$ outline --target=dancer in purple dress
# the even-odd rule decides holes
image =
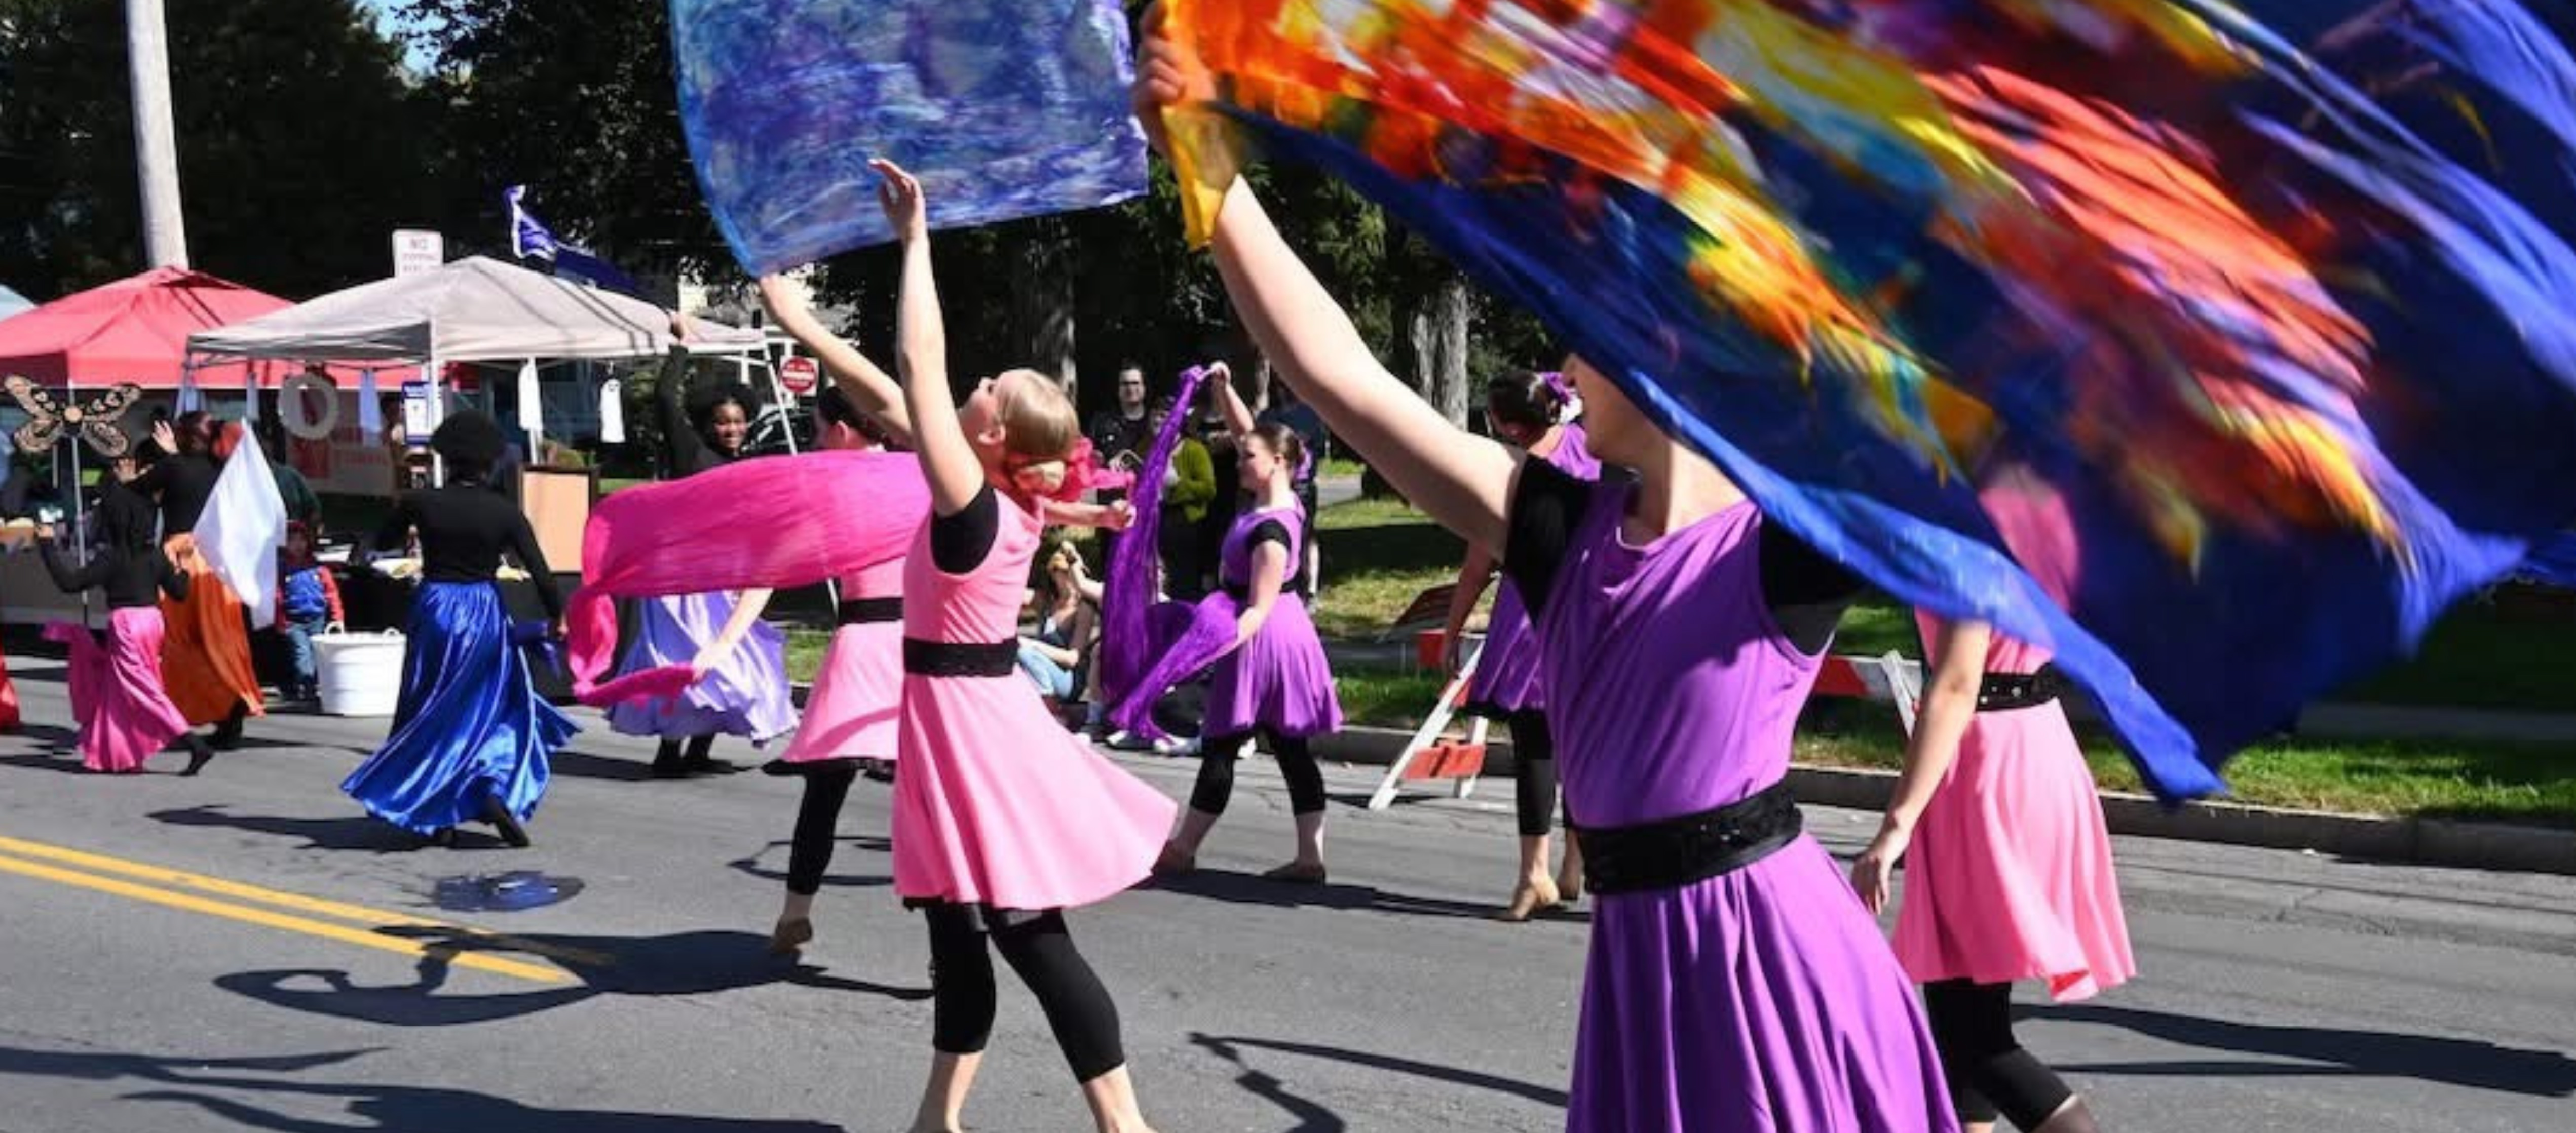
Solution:
[[[1512,898],[1495,919],[1517,923],[1581,895],[1581,853],[1570,838],[1562,866],[1550,876],[1551,843],[1558,803],[1558,780],[1539,676],[1538,645],[1517,587],[1508,577],[1499,584],[1464,713],[1507,725],[1515,754],[1515,797],[1520,841],[1520,873]],[[1523,372],[1493,381],[1487,391],[1486,417],[1493,436],[1586,481],[1599,477],[1599,462],[1589,452],[1582,426],[1570,422],[1578,403],[1560,373]],[[1492,556],[1471,548],[1452,598],[1443,638],[1445,667],[1454,674],[1464,663],[1461,646],[1466,621],[1498,568]]]
[[[1197,780],[1181,824],[1155,864],[1157,874],[1180,874],[1195,869],[1197,851],[1229,803],[1239,751],[1257,733],[1265,736],[1289,788],[1297,841],[1295,858],[1264,875],[1279,880],[1321,884],[1328,876],[1321,852],[1326,799],[1322,775],[1309,746],[1309,738],[1338,731],[1343,720],[1328,662],[1297,585],[1306,521],[1293,487],[1306,455],[1299,435],[1279,424],[1256,425],[1221,364],[1213,365],[1207,385],[1231,430],[1248,505],[1238,509],[1221,547],[1220,584],[1240,606],[1233,649],[1216,663],[1210,682]]]
[[[1265,354],[1341,436],[1407,498],[1503,564],[1531,609],[1568,810],[1595,902],[1566,1123],[1572,1133],[1789,1132],[1914,1133],[1956,1130],[1939,1062],[1909,981],[1839,868],[1808,835],[1783,785],[1794,726],[1840,616],[1861,589],[1856,579],[1765,519],[1715,466],[1661,432],[1612,383],[1578,363],[1566,366],[1585,402],[1592,452],[1633,473],[1590,483],[1456,428],[1377,361],[1353,325],[1273,226],[1247,181],[1228,188],[1215,221],[1214,258],[1236,310]],[[1164,34],[1159,8],[1146,18],[1137,101],[1149,135],[1161,145],[1160,110],[1200,81]]]
[[[675,778],[727,769],[711,753],[717,735],[738,735],[760,746],[795,726],[797,717],[784,664],[785,634],[759,618],[771,594],[763,589],[649,597],[637,603],[637,633],[620,661],[619,675],[686,663],[701,673],[697,683],[675,696],[626,701],[611,706],[606,713],[612,731],[659,740],[651,772],[658,778]],[[667,477],[675,479],[743,458],[753,394],[737,383],[723,383],[683,398],[693,359],[687,318],[672,314],[673,345],[657,381],[657,403]]]

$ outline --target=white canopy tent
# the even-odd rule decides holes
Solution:
[[[651,304],[483,257],[470,257],[422,273],[386,279],[322,296],[288,309],[190,336],[190,350],[207,355],[345,362],[411,362],[621,359],[659,355],[669,350],[668,315]],[[704,325],[692,350],[708,354],[736,354],[761,350],[759,331]]]
[[[33,308],[36,304],[6,286],[0,286],[0,320]]]
[[[485,257],[469,257],[421,273],[391,278],[328,294],[290,308],[189,336],[190,359],[221,357],[283,359],[326,362],[418,364],[432,387],[431,406],[443,406],[443,391],[436,387],[444,363],[561,360],[615,360],[659,356],[672,348],[668,314],[650,303],[550,276]],[[743,368],[768,365],[762,332],[697,321],[690,349],[695,354],[735,356]]]

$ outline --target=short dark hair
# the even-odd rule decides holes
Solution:
[[[459,476],[478,478],[488,473],[501,456],[505,441],[499,425],[489,414],[473,409],[465,409],[448,416],[433,433],[430,447]]]

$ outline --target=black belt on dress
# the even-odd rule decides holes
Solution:
[[[1583,855],[1586,884],[1595,893],[1614,894],[1678,888],[1753,864],[1794,840],[1803,831],[1803,818],[1785,781],[1736,802],[1694,814],[1639,825],[1607,828],[1571,826]]]
[[[837,605],[837,624],[843,626],[873,623],[896,622],[902,620],[902,606],[900,596],[843,599]]]
[[[2039,706],[2056,700],[2070,687],[2062,675],[2051,665],[2033,674],[2011,674],[1989,673],[1982,678],[1976,705],[1977,711],[2001,711]]]
[[[907,674],[946,677],[1000,677],[1013,673],[1017,665],[1018,642],[970,643],[936,642],[906,637],[903,642],[903,668]]]

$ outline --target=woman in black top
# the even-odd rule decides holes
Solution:
[[[688,664],[701,674],[697,682],[677,696],[622,702],[609,708],[606,716],[614,732],[659,739],[653,774],[670,779],[721,768],[710,752],[719,733],[745,737],[759,745],[795,727],[796,715],[784,663],[784,635],[758,618],[770,596],[766,589],[652,597],[638,602],[637,632],[618,665],[620,675],[670,665]],[[753,398],[748,388],[728,381],[683,397],[691,366],[684,318],[674,315],[674,345],[656,387],[667,474],[676,479],[741,459]]]
[[[238,746],[246,717],[265,713],[242,605],[198,552],[192,535],[213,493],[221,467],[215,448],[216,424],[204,411],[191,411],[168,423],[155,423],[154,439],[166,455],[133,481],[131,488],[158,500],[164,550],[174,565],[193,580],[188,599],[163,604],[167,632],[163,664],[168,694],[192,725],[216,725],[211,742],[221,751]]]
[[[421,584],[407,631],[402,690],[386,743],[341,785],[378,818],[445,843],[460,822],[488,820],[513,847],[530,844],[523,826],[545,794],[549,755],[577,733],[577,725],[535,693],[524,647],[546,637],[549,627],[511,622],[495,579],[505,550],[530,574],[551,620],[561,621],[563,600],[525,516],[487,482],[503,444],[501,429],[488,415],[470,409],[447,418],[431,441],[450,472],[447,486],[406,494],[375,539],[378,549],[398,548],[416,531],[422,556]]]
[[[189,722],[169,698],[162,679],[163,615],[156,598],[162,591],[182,600],[190,594],[190,578],[173,567],[155,541],[153,507],[144,497],[111,482],[93,516],[96,551],[85,565],[67,563],[47,530],[40,530],[42,558],[55,583],[67,592],[102,587],[111,610],[104,642],[83,626],[56,624],[46,634],[71,648],[69,689],[85,769],[96,773],[139,774],[146,758],[182,739],[191,756],[183,775],[195,775],[214,753],[205,741],[189,732]]]

